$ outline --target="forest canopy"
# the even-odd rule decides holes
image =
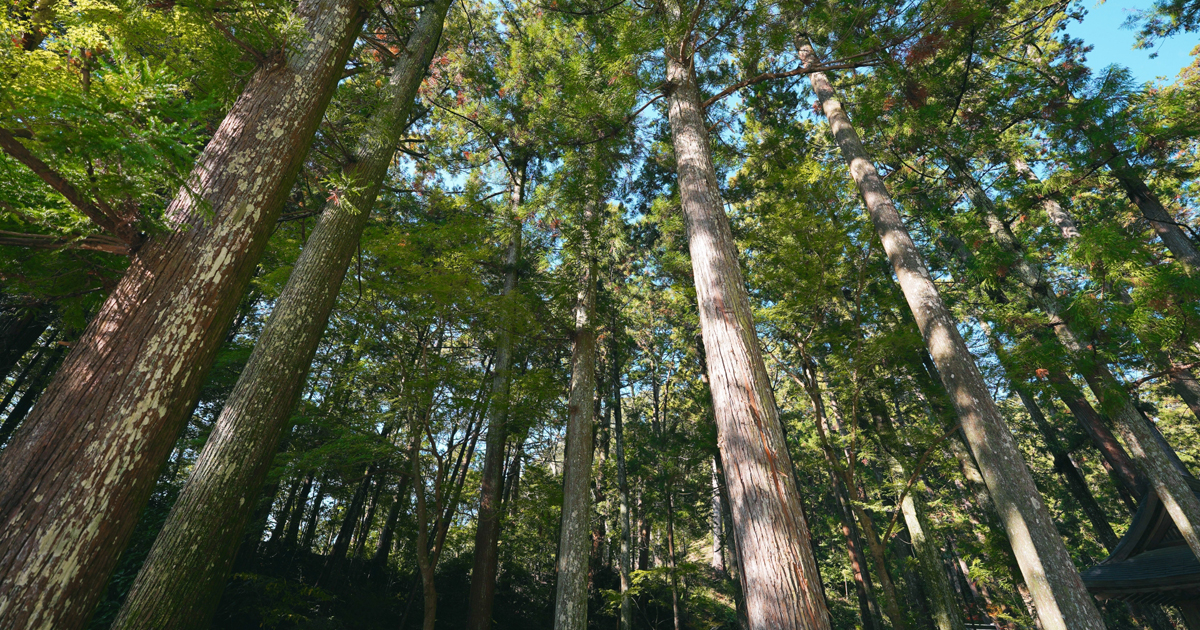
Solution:
[[[1141,67],[1090,65],[1093,42],[1073,36],[1093,5],[1082,0],[411,0],[11,0],[0,18],[0,618],[0,629],[437,629],[1200,630],[1200,47],[1177,75],[1140,82]],[[1127,14],[1137,50],[1196,39],[1200,18],[1197,0],[1153,0]]]

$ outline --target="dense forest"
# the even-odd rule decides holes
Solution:
[[[1085,0],[11,0],[0,24],[0,629],[525,629],[1200,630],[1200,150],[1200,46],[1178,75],[1140,83],[1128,66],[1091,67],[1091,43],[1069,35],[1094,5]],[[1198,0],[1154,0],[1127,14],[1139,50],[1196,37]]]

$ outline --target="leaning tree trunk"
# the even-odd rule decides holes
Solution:
[[[558,552],[554,630],[585,630],[587,626],[587,586],[591,520],[590,485],[593,451],[593,435],[595,384],[595,333],[594,322],[596,279],[596,263],[592,256],[591,227],[585,224],[582,254],[588,261],[584,270],[574,309],[575,324],[565,452],[563,462],[563,501]],[[589,225],[593,219],[593,211],[586,211],[584,220]]]
[[[86,622],[151,492],[158,474],[191,410],[300,167],[365,16],[358,0],[302,0],[294,11],[308,25],[292,54],[260,67],[201,154],[187,184],[164,213],[172,232],[150,237],[130,262],[129,268],[56,375],[29,420],[0,458],[0,613],[9,627],[77,628]],[[176,578],[176,582],[190,588],[189,580]]]
[[[327,205],[267,323],[196,464],[192,474],[138,576],[113,627],[128,628],[152,625],[177,628],[198,627],[207,622],[218,600],[247,517],[244,506],[268,471],[279,437],[300,392],[343,279],[388,168],[418,88],[439,41],[443,19],[452,0],[439,0],[424,10],[386,87],[388,101],[371,117],[351,165],[344,172],[359,185],[341,200]]]
[[[724,466],[750,629],[829,629],[829,619],[817,565],[811,550],[809,529],[804,517],[771,385],[759,347],[749,299],[730,225],[724,210],[711,153],[700,92],[694,72],[694,54],[687,44],[672,43],[666,48],[668,112],[682,204],[687,230],[719,446]],[[682,27],[679,6],[667,3],[672,23]]]
[[[17,315],[10,317],[6,316],[0,329],[0,382],[9,375],[23,356],[30,350],[48,327],[53,319],[53,311],[47,306],[41,305],[22,309]]]
[[[486,449],[481,477],[480,497],[468,607],[467,630],[488,630],[491,626],[498,560],[498,548],[502,511],[503,473],[511,379],[511,367],[513,340],[513,302],[516,298],[517,270],[521,255],[522,235],[522,224],[518,218],[520,205],[523,201],[527,160],[522,157],[515,165],[510,201],[513,218],[510,226],[512,230],[505,257],[505,277],[501,297],[503,309],[506,315],[503,319],[497,342],[491,404],[488,413],[488,426],[485,439]]]
[[[1176,219],[1165,208],[1157,196],[1114,146],[1109,145],[1106,149],[1112,152],[1114,156],[1108,163],[1111,172],[1169,251],[1173,254],[1189,275],[1193,275],[1200,271],[1200,252],[1193,241],[1184,233]]]
[[[1084,377],[1103,409],[1114,422],[1116,430],[1129,449],[1135,463],[1150,483],[1193,553],[1200,559],[1200,502],[1184,478],[1186,472],[1177,467],[1168,448],[1164,448],[1162,441],[1148,421],[1135,407],[1129,394],[1110,371],[1108,366],[1082,339],[1066,316],[1066,310],[1039,267],[1027,260],[1015,236],[1007,225],[998,215],[991,201],[960,158],[950,157],[951,169],[983,217],[990,232],[1001,249],[1013,257],[1013,275],[1027,290],[1032,300],[1046,315],[1055,334],[1079,373]]]
[[[1014,552],[1046,630],[1087,629],[1101,630],[1105,626],[1071,559],[1016,444],[956,326],[954,318],[944,303],[884,184],[868,156],[826,76],[818,71],[808,75],[853,179],[857,184],[913,315],[961,421],[963,431],[1005,525]],[[816,55],[808,43],[796,42],[803,64],[817,66]]]
[[[1196,418],[1200,420],[1200,385],[1189,367],[1175,363],[1166,352],[1152,347],[1150,351],[1152,360],[1157,363],[1159,368],[1167,371],[1170,384],[1176,393],[1185,403]],[[1081,234],[1071,213],[1062,208],[1060,204],[1048,195],[1039,195],[1039,199],[1044,212],[1059,229],[1064,239],[1070,241],[1079,238]],[[1019,176],[1034,185],[1040,185],[1040,180],[1021,158],[1012,158],[1013,169]],[[1117,290],[1118,298],[1126,304],[1132,301],[1123,287]],[[1178,342],[1177,347],[1184,345]]]

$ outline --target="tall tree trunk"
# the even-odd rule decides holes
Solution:
[[[1081,472],[1060,440],[1056,429],[1048,422],[1030,393],[1023,387],[1012,384],[1027,411],[1042,435],[1049,451],[1053,458],[1055,469],[1062,477],[1070,494],[1074,497],[1093,526],[1099,539],[1106,549],[1113,550],[1118,539],[1106,515],[1088,486]]]
[[[965,162],[952,156],[950,160],[952,170],[985,220],[988,228],[1001,249],[1013,256],[1013,274],[1027,289],[1032,299],[1048,318],[1052,329],[1079,373],[1083,376],[1128,448],[1137,466],[1150,483],[1193,553],[1200,559],[1200,502],[1184,479],[1186,471],[1179,469],[1172,460],[1173,453],[1142,414],[1136,408],[1128,393],[1112,374],[1107,364],[1086,344],[1065,315],[1065,308],[1039,268],[1025,258],[1022,249],[1006,223],[1000,219],[990,199],[970,173]]]
[[[1055,392],[1071,412],[1073,416],[1100,453],[1106,469],[1112,477],[1120,495],[1132,512],[1136,511],[1139,502],[1148,486],[1148,483],[1129,457],[1124,448],[1109,430],[1083,393],[1067,375],[1058,368],[1050,368],[1048,379]]]
[[[593,255],[592,226],[595,210],[589,205],[584,217],[585,225],[581,254],[587,261],[581,277],[574,312],[574,342],[571,361],[572,368],[568,408],[566,443],[563,462],[563,503],[558,551],[554,630],[585,630],[587,626],[587,582],[591,523],[590,484],[593,453],[593,436],[595,384],[595,321],[596,263]]]
[[[830,624],[816,561],[811,552],[810,538],[792,473],[793,469],[756,333],[750,304],[728,218],[725,214],[711,154],[701,98],[694,71],[695,57],[687,33],[682,43],[673,42],[666,48],[668,111],[681,200],[685,217],[710,388],[733,520],[733,532],[742,563],[741,572],[751,630],[806,628],[828,630]],[[668,1],[669,22],[679,30],[685,23],[678,5]]]
[[[368,509],[359,526],[358,532],[355,537],[354,548],[350,556],[351,563],[362,557],[366,542],[373,527],[381,493],[386,484],[386,475],[384,470],[375,476],[374,487]]]
[[[1003,520],[1025,580],[1030,588],[1046,630],[1086,629],[1101,630],[1105,624],[1072,562],[1016,444],[956,326],[954,318],[941,299],[925,265],[887,191],[824,73],[814,72],[808,75],[852,176],[861,193],[897,278],[961,421],[961,426]],[[803,64],[814,67],[818,62],[810,45],[796,41]]]
[[[667,532],[668,554],[668,566],[670,571],[671,581],[672,607],[674,630],[683,630],[683,623],[679,591],[679,584],[676,561],[676,553],[674,533],[674,503],[672,490],[668,487],[667,494]]]
[[[511,382],[511,368],[513,337],[513,302],[516,298],[517,272],[521,256],[522,224],[518,217],[524,194],[526,161],[523,157],[516,161],[510,201],[513,218],[510,223],[512,231],[505,256],[505,276],[501,299],[505,316],[498,334],[491,404],[488,415],[488,426],[485,441],[486,449],[481,477],[480,495],[468,607],[467,630],[488,630],[491,626],[492,611],[495,593],[498,558],[498,545],[502,512],[503,468],[508,431],[506,426]]]
[[[638,517],[637,521],[638,537],[638,549],[637,570],[644,571],[650,569],[649,560],[649,551],[651,543],[651,529],[644,498],[644,489],[638,493],[637,507]]]
[[[410,449],[410,456],[412,464],[412,476],[415,481],[416,499],[416,513],[418,524],[416,551],[418,568],[421,578],[424,605],[423,610],[423,630],[434,630],[435,626],[437,605],[437,596],[434,572],[434,564],[430,552],[428,513],[425,484],[420,464],[420,431],[414,427],[413,445]]]
[[[241,506],[266,474],[280,434],[296,402],[350,262],[395,150],[396,142],[407,121],[415,94],[440,38],[442,22],[451,0],[439,0],[425,9],[387,83],[387,104],[375,112],[356,150],[354,163],[345,168],[345,174],[360,186],[326,206],[289,279],[196,464],[195,469],[127,597],[113,628],[130,628],[145,624],[183,628],[198,627],[208,621],[230,567],[233,547],[245,525],[246,510]],[[211,514],[224,514],[225,518],[213,519]]]
[[[326,478],[322,478],[318,485],[316,496],[313,502],[312,508],[306,520],[305,528],[303,537],[297,551],[307,555],[310,551],[315,540],[316,531],[324,500],[328,492],[327,487],[328,482]]]
[[[374,463],[369,465],[360,480],[348,506],[337,532],[330,555],[326,560],[319,583],[323,586],[335,585],[340,581],[353,535],[356,529],[368,496],[378,466]]]
[[[33,414],[0,457],[0,610],[10,627],[80,628],[97,602],[151,492],[157,476],[189,414],[303,160],[366,14],[357,0],[301,0],[294,14],[308,25],[292,53],[259,68],[198,159],[188,182],[164,213],[172,232],[149,237],[46,391]],[[195,614],[172,597],[160,599],[180,614],[180,627],[208,622],[208,614]],[[176,574],[171,580],[191,592],[217,590]],[[225,546],[230,559],[240,538],[240,529]],[[208,563],[212,544],[196,545]],[[249,484],[250,499],[259,485]]]
[[[301,487],[307,478],[298,475],[289,487],[288,495],[277,514],[274,526],[268,541],[266,556],[276,556],[287,530],[294,507],[300,492]]]
[[[1107,162],[1110,170],[1130,199],[1134,203],[1167,248],[1190,276],[1200,271],[1200,252],[1193,241],[1184,233],[1176,219],[1164,207],[1158,197],[1146,184],[1140,175],[1127,161],[1111,143],[1105,148],[1115,156]]]
[[[897,435],[891,418],[882,402],[874,398],[869,398],[868,403],[875,425],[876,433],[882,445],[896,482],[902,484],[900,506],[917,560],[932,618],[937,630],[964,630],[965,626],[942,560],[941,550],[942,544],[929,524],[924,503],[921,499],[917,488],[904,486],[911,473],[900,459],[901,453],[907,450]]]
[[[619,562],[621,603],[620,610],[620,630],[632,630],[633,618],[632,601],[628,594],[631,584],[632,536],[624,434],[622,408],[621,385],[621,366],[616,317],[610,331],[611,347],[610,356],[612,400],[615,452],[617,462],[618,490],[618,524],[620,528],[620,539]],[[719,512],[715,518],[721,518]]]

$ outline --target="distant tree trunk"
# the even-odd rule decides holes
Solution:
[[[1067,375],[1058,368],[1050,368],[1048,379],[1055,392],[1072,413],[1079,425],[1089,437],[1101,455],[1106,469],[1114,480],[1114,484],[1132,513],[1135,511],[1147,487],[1148,483],[1129,457],[1124,448],[1107,427],[1081,391]]]
[[[1014,383],[1013,388],[1017,393],[1030,416],[1034,421],[1045,441],[1048,449],[1053,458],[1055,469],[1062,477],[1070,493],[1074,497],[1093,526],[1099,539],[1106,549],[1111,550],[1116,546],[1118,539],[1102,508],[1095,498],[1081,472],[1059,439],[1056,429],[1048,422],[1030,393],[1024,388]]]
[[[746,286],[714,167],[700,91],[695,74],[695,61],[686,14],[674,1],[664,2],[669,23],[685,37],[666,46],[668,113],[681,202],[685,219],[719,445],[725,470],[750,626],[753,630],[802,628],[827,630],[830,623],[817,566],[792,473],[793,468],[756,333]]]
[[[650,522],[646,511],[647,507],[644,503],[644,490],[639,492],[637,502],[638,522],[638,551],[637,570],[644,571],[649,569],[649,550],[651,543],[651,533]]]
[[[611,346],[610,356],[612,399],[611,406],[613,413],[615,452],[617,463],[618,489],[618,522],[620,529],[620,542],[619,561],[621,602],[620,611],[620,630],[632,630],[633,619],[632,601],[628,594],[631,585],[631,538],[632,534],[630,514],[629,493],[623,424],[621,392],[621,366],[616,320],[614,316],[614,324],[610,332]],[[720,518],[719,512],[716,517]]]
[[[12,434],[20,425],[45,389],[47,384],[61,363],[65,352],[65,347],[52,339],[53,347],[45,351],[46,357],[39,356],[32,359],[29,367],[33,367],[37,364],[37,373],[33,376],[21,397],[0,426],[0,445],[4,445]],[[19,383],[14,383],[13,389],[14,393]],[[5,407],[0,407],[1,412]]]
[[[992,496],[1002,516],[1017,560],[1033,595],[1046,630],[1101,630],[1105,626],[1090,594],[1086,590],[1039,494],[1027,466],[958,330],[900,216],[824,73],[814,72],[808,75],[839,147],[862,196],[915,319],[962,423],[962,428]],[[798,39],[797,47],[804,65],[815,66],[819,63],[810,45]]]
[[[294,551],[297,541],[301,522],[302,522],[315,479],[313,473],[309,472],[304,479],[304,483],[288,520],[288,524],[281,542],[280,552],[289,554]]]
[[[514,166],[514,178],[510,200],[512,219],[509,224],[512,230],[505,257],[505,275],[501,298],[505,315],[497,338],[495,367],[485,443],[486,449],[481,477],[480,495],[468,607],[467,630],[488,630],[491,626],[498,560],[498,548],[502,511],[503,469],[508,431],[506,427],[511,383],[511,367],[513,340],[513,311],[522,243],[522,223],[518,217],[524,194],[527,159],[521,156]]]
[[[207,622],[229,570],[230,548],[245,526],[246,510],[239,507],[266,474],[279,436],[297,400],[347,269],[395,151],[396,140],[406,124],[415,94],[439,40],[442,20],[452,0],[439,0],[425,9],[385,89],[387,102],[373,114],[345,174],[359,186],[325,208],[263,330],[253,352],[225,406],[189,480],[127,598],[114,628],[131,628],[144,623],[188,629]],[[212,519],[214,513],[226,514],[226,518]]]
[[[674,503],[672,490],[668,487],[667,494],[667,532],[668,554],[668,564],[671,574],[672,610],[673,614],[674,630],[683,630],[683,622],[679,591],[679,584],[676,561],[676,552],[674,534]]]
[[[828,426],[820,387],[808,356],[802,352],[803,370],[802,379],[789,371],[789,376],[805,390],[813,407],[815,420],[835,500],[838,505],[842,531],[846,541],[859,607],[860,617],[864,628],[868,630],[882,630],[882,616],[876,600],[866,558],[863,549],[863,541],[856,522],[849,494],[835,453],[827,438]]]
[[[964,186],[973,203],[983,216],[991,233],[1001,249],[1013,256],[1013,276],[1027,288],[1033,302],[1043,311],[1060,343],[1101,404],[1101,408],[1109,415],[1143,475],[1148,479],[1188,545],[1196,556],[1200,558],[1200,502],[1184,479],[1186,471],[1178,469],[1172,459],[1173,452],[1164,443],[1146,418],[1136,409],[1129,394],[1113,375],[1108,367],[1074,329],[1074,323],[1066,319],[1066,310],[1041,270],[1026,258],[1015,236],[997,214],[993,204],[976,180],[971,176],[967,163],[951,155],[950,163],[957,180]]]
[[[410,492],[408,475],[402,475],[398,484],[398,489],[384,525],[381,531],[377,547],[371,563],[371,568],[372,575],[385,569],[393,545],[396,527],[402,510],[408,507],[408,496]]]
[[[414,429],[413,445],[409,451],[412,464],[412,476],[415,481],[416,499],[416,513],[418,524],[418,531],[416,543],[417,563],[421,578],[424,605],[423,610],[423,630],[434,630],[436,621],[437,599],[434,571],[434,563],[431,557],[426,490],[421,468],[419,447],[421,442],[419,430]]]
[[[12,316],[6,316],[0,320],[0,376],[0,383],[13,370],[20,360],[34,345],[53,320],[53,314],[49,307],[43,305],[22,309]]]
[[[572,366],[565,451],[563,457],[563,502],[557,565],[557,580],[554,630],[585,630],[587,626],[587,582],[591,523],[590,484],[593,453],[593,436],[595,384],[595,322],[596,263],[593,255],[594,209],[589,205],[584,213],[584,234],[581,255],[586,258],[574,309],[574,341],[571,362]]]
[[[363,474],[348,505],[334,541],[332,550],[326,561],[319,583],[323,586],[335,584],[340,580],[353,536],[366,503],[377,468],[377,464],[371,464]]]
[[[358,532],[355,537],[354,549],[350,557],[352,565],[357,560],[362,558],[366,542],[373,527],[381,493],[386,484],[386,473],[382,470],[375,476],[374,487],[368,508],[359,527]]]
[[[1157,196],[1146,184],[1140,175],[1111,143],[1105,148],[1114,155],[1107,163],[1114,176],[1166,247],[1172,253],[1188,274],[1195,275],[1200,269],[1200,252],[1193,241],[1184,233],[1176,219],[1165,208]]]
[[[896,434],[891,418],[880,400],[870,398],[867,403],[875,422],[876,433],[882,444],[895,481],[900,484],[903,495],[900,500],[900,507],[916,558],[935,627],[939,630],[964,630],[965,625],[942,561],[941,549],[942,544],[928,522],[925,508],[917,487],[905,487],[911,473],[900,459],[901,455],[906,449]]]
[[[279,510],[268,542],[266,555],[275,556],[278,552],[292,515],[301,487],[305,480],[304,476],[296,476],[289,487],[287,498]]]
[[[37,408],[0,457],[0,608],[11,627],[79,628],[92,612],[153,488],[156,478],[190,412],[304,159],[366,14],[357,0],[301,0],[294,13],[307,28],[288,55],[260,66],[198,159],[187,184],[164,212],[170,232],[149,237],[131,259],[128,269],[49,386]],[[182,622],[164,624],[178,628],[208,623],[209,613],[198,614],[175,599],[162,597]],[[192,592],[217,590],[175,573],[172,580]],[[232,559],[241,529],[228,539],[226,554]],[[214,546],[197,543],[207,563]]]
[[[318,524],[319,518],[325,498],[328,493],[327,485],[327,481],[324,477],[318,485],[318,489],[310,512],[306,521],[303,538],[299,547],[298,551],[306,554],[309,553],[315,540],[316,531]]]

